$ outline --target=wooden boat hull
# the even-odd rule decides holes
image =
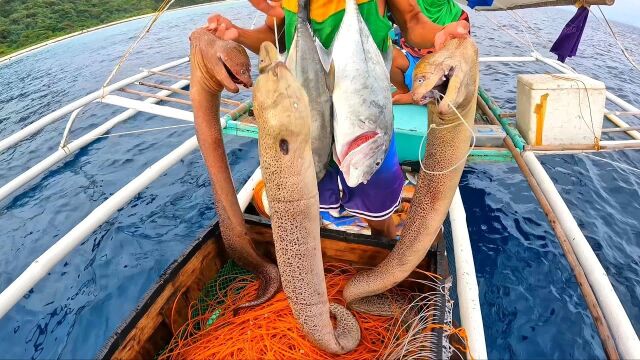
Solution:
[[[217,222],[198,239],[177,259],[169,266],[156,283],[146,294],[131,316],[121,324],[104,346],[97,357],[103,359],[150,359],[155,357],[169,342],[177,329],[188,320],[189,305],[197,300],[206,284],[211,280],[228,260],[221,239]],[[360,266],[374,266],[383,260],[394,246],[395,241],[379,237],[322,228],[321,233],[322,250],[324,263],[337,262]],[[273,247],[270,223],[264,218],[246,214],[245,219],[250,237],[254,240],[257,248],[269,256],[273,256]],[[446,261],[443,241],[438,241],[419,267],[426,271],[443,274],[446,270]]]

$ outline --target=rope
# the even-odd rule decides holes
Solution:
[[[623,54],[628,61],[636,70],[640,71],[640,67],[636,64],[625,48],[619,40],[613,28],[604,14],[600,6],[597,7],[603,18],[606,23],[606,26],[598,16],[588,7],[589,10],[593,15],[599,22],[603,27],[607,28],[617,44],[620,48]]]
[[[619,39],[613,28],[604,14],[600,6],[597,7],[603,18],[604,22],[597,16],[590,6],[586,6],[590,12],[604,28],[608,30],[617,44],[624,56],[632,66],[636,70],[640,71],[640,67],[633,59]],[[537,53],[526,31],[524,31],[527,41],[526,42],[521,38],[504,27],[484,12],[480,12],[476,10],[476,12],[484,16],[493,23],[500,29],[524,45],[529,47],[532,51]],[[516,19],[521,26],[521,29],[523,24],[530,29],[533,30],[538,37],[538,39],[543,39],[546,43],[548,41],[541,33],[534,28],[523,18],[515,11],[511,10],[506,11],[515,19]],[[561,63],[559,63],[565,65],[567,64]]]
[[[513,33],[493,19],[489,14],[486,14],[482,12],[477,11],[475,12],[484,16],[498,27],[498,28],[506,33],[521,43],[525,46],[529,47],[533,52],[538,53],[535,49],[532,44],[526,42],[521,38],[517,35]]]
[[[446,100],[449,106],[455,113],[458,116],[460,120],[448,125],[438,126],[434,124],[431,124],[428,129],[420,144],[418,151],[418,157],[421,168],[425,173],[437,175],[448,173],[463,163],[471,153],[475,147],[476,143],[476,138],[475,134],[473,130],[461,115],[453,104]],[[421,158],[422,149],[429,132],[433,129],[441,129],[451,127],[456,125],[460,123],[461,121],[471,134],[473,140],[470,148],[467,154],[455,163],[453,166],[446,170],[440,171],[431,171],[426,169]],[[445,100],[444,96],[445,95],[434,89],[441,98],[441,100]]]
[[[278,53],[279,54],[280,54],[279,39],[279,35],[277,31],[277,22],[275,17],[273,18],[274,28],[275,43]]]
[[[145,27],[140,33],[136,39],[129,47],[125,52],[116,65],[104,83],[102,87],[102,97],[106,96],[105,92],[105,88],[117,73],[122,65],[137,46],[142,39],[148,34],[153,26],[160,17],[169,7],[175,0],[164,0]]]
[[[192,122],[191,124],[186,124],[170,126],[152,128],[139,130],[136,130],[124,132],[109,134],[102,135],[94,137],[93,139],[109,137],[132,134],[136,133],[140,133],[154,131],[167,129],[183,127],[189,126],[193,126]]]
[[[598,157],[587,153],[583,153],[582,155],[599,160],[612,164],[619,167],[639,173],[640,173],[640,169],[624,164],[614,161],[603,158]]]
[[[539,39],[543,39],[546,43],[549,40],[544,36],[536,29],[533,27],[522,17],[519,14],[516,10],[509,10],[509,12],[516,16],[524,25],[530,29],[537,35]]]
[[[534,49],[535,52],[535,48],[529,37],[529,36],[528,32],[523,25],[522,21],[520,20],[521,18],[516,17],[513,15],[513,11],[507,11],[507,12],[510,16],[516,20],[525,36],[526,39],[531,49]]]
[[[580,83],[584,88],[587,96],[591,126],[590,129],[594,138],[594,143],[596,150],[600,150],[600,140],[595,133],[592,112],[591,104],[588,89],[585,83],[580,79],[573,78],[565,76],[554,74],[549,74],[550,76],[561,79],[571,81],[575,81],[578,86],[578,102],[581,118],[587,127],[590,125],[586,122],[584,115],[582,111],[581,98],[581,92]]]

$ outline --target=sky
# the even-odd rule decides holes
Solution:
[[[616,0],[614,6],[601,6],[601,7],[607,18],[635,26],[640,28],[640,0]]]

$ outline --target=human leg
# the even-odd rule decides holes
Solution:
[[[379,220],[368,219],[364,218],[371,230],[371,234],[374,235],[382,236],[389,239],[396,239],[397,233],[397,229],[396,224],[394,219],[391,215],[386,218]]]
[[[409,67],[409,62],[405,56],[400,49],[394,46],[393,51],[392,64],[390,72],[390,78],[391,82],[397,90],[394,94],[401,94],[408,93],[409,89],[405,82],[405,73]]]
[[[405,182],[404,175],[398,161],[397,152],[395,145],[395,136],[392,137],[388,152],[380,167],[366,183],[362,183],[354,187],[347,186],[343,176],[339,173],[339,179],[342,190],[341,202],[344,208],[351,213],[364,219],[371,228],[372,234],[384,236],[391,239],[396,239],[396,223],[392,216],[400,204],[402,189]]]

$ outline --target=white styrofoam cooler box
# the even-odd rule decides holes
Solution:
[[[561,145],[594,144],[594,136],[600,139],[606,99],[606,90],[603,82],[595,80],[583,75],[574,74],[570,75],[562,74],[526,74],[517,76],[517,113],[516,124],[519,131],[529,145]],[[542,112],[546,93],[546,110],[541,120],[538,114]]]

